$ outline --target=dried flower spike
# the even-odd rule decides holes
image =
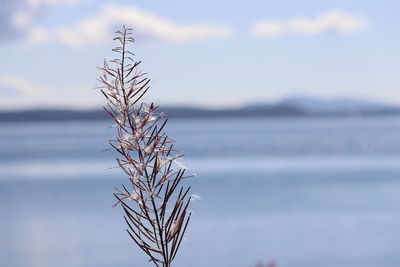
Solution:
[[[149,88],[149,78],[137,68],[141,62],[134,59],[134,54],[128,50],[128,46],[135,41],[132,37],[132,30],[123,27],[122,31],[117,31],[115,40],[119,45],[112,50],[118,54],[118,58],[105,62],[99,69],[102,73],[99,78],[101,91],[108,101],[104,109],[115,122],[117,136],[115,140],[111,140],[110,144],[119,156],[117,160],[119,166],[129,178],[129,186],[122,185],[114,194],[117,199],[116,205],[121,205],[125,213],[124,217],[128,227],[127,232],[136,245],[145,253],[156,266],[169,267],[176,256],[191,216],[188,208],[191,198],[189,194],[190,187],[186,188],[180,185],[182,180],[191,176],[185,176],[185,169],[179,160],[182,156],[177,154],[173,147],[173,140],[168,137],[163,130],[167,122],[166,115],[157,112],[158,107],[153,104],[138,103]]]

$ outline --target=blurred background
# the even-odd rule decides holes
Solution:
[[[114,187],[128,181],[121,170],[107,168],[115,166],[115,153],[102,151],[108,148],[107,140],[116,134],[100,108],[106,101],[95,87],[98,70],[104,59],[112,57],[113,33],[123,25],[133,28],[136,41],[134,51],[138,60],[143,60],[141,67],[152,78],[151,89],[144,100],[158,103],[171,117],[166,132],[177,141],[176,147],[186,155],[184,162],[190,171],[201,175],[190,182],[197,197],[192,206],[194,215],[174,267],[242,267],[274,261],[270,266],[295,267],[396,267],[400,265],[400,85],[400,52],[399,1],[383,0],[229,1],[184,1],[0,0],[0,266],[14,267],[129,266],[152,266],[127,236],[121,208],[112,208]]]

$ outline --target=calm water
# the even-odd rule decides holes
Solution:
[[[177,140],[177,147],[187,155],[185,164],[200,177],[191,181],[195,193],[203,198],[192,203],[194,216],[185,240],[176,261],[176,267],[247,267],[259,260],[277,260],[282,267],[400,267],[400,118],[396,117],[364,119],[234,119],[180,120],[169,122],[168,133]],[[105,139],[112,137],[112,130],[107,128],[108,122],[0,124],[0,267],[103,267],[150,266],[128,238],[120,209],[113,207],[113,187],[125,182],[125,177],[118,169],[104,170],[115,165],[113,152],[100,152],[108,147]]]

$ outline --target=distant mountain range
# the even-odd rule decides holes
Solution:
[[[211,109],[203,108],[181,107],[161,107],[160,111],[167,113],[170,118],[195,118],[218,117],[237,117],[300,116],[359,116],[394,115],[400,115],[400,106],[392,106],[370,101],[366,101],[351,99],[322,99],[307,97],[291,97],[276,103],[263,103],[251,104],[238,108]],[[35,109],[37,110],[13,111],[4,111],[0,112],[0,122],[37,121],[55,121],[78,120],[105,120],[109,118],[102,109],[92,110],[45,109]]]
[[[400,109],[400,107],[391,106],[380,103],[370,101],[355,99],[345,98],[325,99],[321,99],[309,97],[291,97],[279,102],[284,105],[295,106],[304,110],[307,112],[316,113],[327,113],[344,112],[365,111],[369,112],[386,110],[384,111]]]

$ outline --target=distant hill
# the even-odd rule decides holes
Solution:
[[[346,98],[325,99],[309,97],[291,97],[287,98],[280,102],[282,104],[291,106],[295,106],[307,112],[312,113],[332,113],[339,112],[364,111],[369,111],[390,110],[399,109],[399,107],[390,106],[380,103],[369,101],[356,99]]]
[[[400,106],[389,105],[377,102],[357,99],[345,98],[323,99],[324,98],[307,97],[302,96],[298,97],[291,97],[284,99],[276,104],[277,105],[295,108],[302,111],[306,116],[351,116],[356,114],[368,116],[375,115],[381,115],[400,114]],[[248,105],[247,108],[258,109],[263,107],[269,104],[261,103]]]
[[[294,107],[279,105],[269,105],[254,109],[241,108],[237,109],[223,109],[215,110],[198,108],[184,107],[168,107],[160,108],[159,111],[168,114],[169,117],[174,118],[198,118],[221,117],[237,117],[260,116],[300,116],[305,115],[301,109]],[[8,111],[0,112],[0,122],[38,121],[53,121],[96,120],[105,120],[110,118],[102,109],[85,111],[87,110],[74,110],[42,109],[44,110]]]
[[[0,122],[7,122],[30,121],[55,121],[78,120],[104,120],[108,118],[103,110],[88,110],[90,111],[82,110],[83,111],[75,110],[70,110],[48,109],[44,109],[42,110],[35,110],[13,111],[6,111],[0,112]]]
[[[277,103],[263,103],[251,104],[238,108],[213,109],[184,107],[164,107],[160,108],[160,112],[165,112],[170,118],[199,118],[222,117],[264,117],[303,116],[349,116],[360,115],[364,116],[391,115],[400,115],[400,107],[381,104],[367,101],[348,99],[329,99],[329,100],[306,97],[291,97],[283,100]],[[101,109],[91,110],[46,109],[40,110],[10,111],[0,112],[0,122],[40,121],[64,121],[87,120],[105,120],[109,119],[107,114]]]

